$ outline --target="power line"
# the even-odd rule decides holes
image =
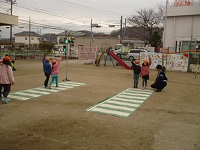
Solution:
[[[101,12],[102,15],[102,13],[105,14],[114,15],[115,14],[120,14],[121,16],[121,13],[109,11],[108,10],[104,10],[88,6],[79,4],[77,3],[72,2],[64,0],[49,0],[51,1],[59,3],[63,5],[69,6],[82,9],[85,10],[89,10],[91,13],[91,11],[96,12]],[[119,15],[115,15],[117,16]]]
[[[52,13],[48,11],[45,10],[32,7],[32,8],[28,6],[21,4],[20,5],[16,5],[16,7],[18,7],[29,10],[45,14],[58,17],[63,18],[64,18],[76,21],[81,22],[85,24],[85,23],[89,23],[88,22],[81,20],[68,17],[66,17],[62,15],[54,13]],[[0,1],[0,2],[5,3],[7,2],[4,1]],[[104,25],[108,26],[109,25],[104,23]],[[52,27],[48,26],[49,27],[53,29],[55,27]],[[47,25],[42,24],[44,25],[42,26],[47,26]],[[73,3],[71,4],[75,4],[77,3]],[[82,6],[84,5],[79,5]],[[56,28],[58,28],[57,26]]]

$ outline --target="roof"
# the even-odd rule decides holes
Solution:
[[[59,36],[64,36],[68,35],[77,36],[81,36],[87,34],[83,31],[66,31],[68,32],[63,32],[56,35]]]
[[[33,38],[33,36],[37,37],[41,37],[41,35],[36,33],[32,31],[28,32],[30,31],[25,31],[21,32],[13,35],[18,36],[29,36],[29,33],[31,37],[32,36]]]

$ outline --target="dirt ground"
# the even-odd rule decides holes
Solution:
[[[113,67],[113,65],[96,67],[93,65],[86,65],[83,61],[73,60],[69,60],[67,70],[68,70],[67,77],[73,82],[85,83],[86,85],[35,98],[25,101],[18,101],[14,100],[7,104],[0,104],[0,150],[200,150],[200,75],[195,79],[195,73],[171,72],[167,71],[167,76],[169,80],[168,85],[161,93],[154,92],[142,105],[127,118],[119,117],[86,111],[87,108],[113,95],[123,91],[128,88],[133,87],[132,71],[126,70],[120,66]],[[16,67],[17,71],[13,73],[16,81],[11,92],[19,91],[42,86],[45,78],[43,73],[41,60],[16,60]],[[60,74],[59,78],[60,82],[66,78],[66,62],[64,59],[60,66]],[[156,70],[151,70],[149,85],[153,82],[156,76]],[[140,80],[140,89],[141,87],[141,78]]]

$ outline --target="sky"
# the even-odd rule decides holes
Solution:
[[[120,27],[120,23],[121,15],[123,18],[123,23],[125,23],[125,19],[136,13],[136,9],[137,10],[144,8],[156,8],[156,4],[164,4],[166,0],[104,0],[12,0],[17,4],[13,4],[12,15],[18,16],[19,22],[18,26],[13,26],[13,34],[29,30],[29,19],[31,26],[31,31],[41,34],[49,33],[53,33],[57,34],[67,30],[71,31],[86,30],[91,31],[91,19],[93,24],[97,24],[101,26],[101,28],[97,28],[93,27],[92,30],[94,32],[102,32],[109,33],[114,30],[118,30]],[[0,0],[0,13],[10,13],[11,4],[5,0]],[[0,38],[8,38],[10,29],[5,27],[1,27]],[[117,25],[113,28],[111,28],[107,25]]]

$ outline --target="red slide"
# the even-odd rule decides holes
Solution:
[[[110,55],[119,63],[126,69],[131,70],[133,69],[126,64],[116,55],[111,51],[107,53],[109,53],[109,55]]]

